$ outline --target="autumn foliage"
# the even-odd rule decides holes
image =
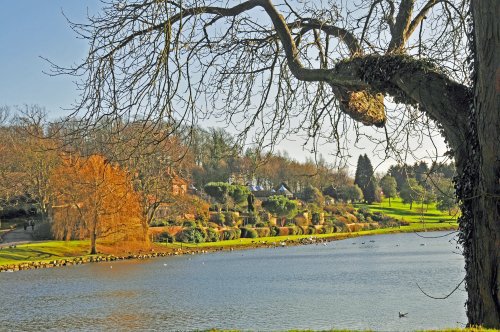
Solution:
[[[73,157],[65,157],[61,166],[54,171],[51,181],[54,191],[55,203],[52,210],[54,236],[59,239],[91,239],[91,253],[96,253],[96,242],[98,238],[103,245],[129,246],[136,248],[138,244],[145,245],[147,240],[147,230],[141,220],[142,216],[139,196],[133,190],[129,175],[121,168],[106,161],[102,156],[94,155],[87,158]]]

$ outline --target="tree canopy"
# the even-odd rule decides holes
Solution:
[[[381,188],[385,197],[390,199],[389,200],[389,207],[391,204],[391,198],[392,198],[396,197],[397,193],[397,183],[395,178],[387,174],[381,179],[380,184]]]
[[[263,207],[271,213],[275,215],[281,219],[281,226],[284,226],[284,221],[288,218],[294,216],[297,212],[297,201],[291,200],[284,196],[280,195],[276,195],[274,196],[270,196],[267,200],[262,203],[262,207]]]
[[[61,239],[90,238],[91,242],[90,254],[96,254],[96,239],[103,237],[114,242],[138,240],[143,243],[145,235],[141,221],[141,208],[138,195],[134,192],[128,174],[117,166],[109,163],[101,156],[95,155],[88,158],[69,157],[64,159],[62,165],[56,169],[51,178],[51,182],[55,195],[55,203],[53,207],[53,231],[56,237]]]

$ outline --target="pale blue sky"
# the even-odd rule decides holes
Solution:
[[[71,30],[62,11],[73,21],[84,22],[88,8],[93,13],[99,8],[97,0],[78,1],[74,0],[16,0],[14,1],[3,1],[0,13],[0,74],[0,105],[8,105],[37,104],[45,107],[53,117],[64,114],[61,108],[68,108],[77,95],[75,87],[69,77],[50,77],[42,72],[51,70],[49,64],[39,57],[44,57],[62,65],[70,65],[83,58],[87,49],[85,42],[76,38],[76,34]]]
[[[0,13],[0,68],[0,106],[5,105],[10,106],[28,104],[37,104],[46,108],[51,118],[57,118],[68,113],[65,109],[69,108],[78,95],[71,78],[67,76],[51,77],[43,72],[50,71],[50,65],[39,57],[45,57],[62,66],[69,66],[83,59],[88,49],[85,41],[78,39],[76,35],[70,28],[62,12],[71,20],[80,23],[85,22],[87,11],[92,14],[97,13],[101,5],[98,0],[17,0],[13,1],[3,1]],[[358,148],[350,148],[351,157],[349,163],[353,171],[359,154],[367,153],[375,167],[379,164],[377,171],[384,171],[396,161],[387,161],[379,165],[381,160],[373,153],[373,146],[370,142],[358,142]],[[300,140],[280,144],[278,150],[286,150],[293,159],[302,160],[313,155],[302,151]],[[430,152],[424,147],[418,154],[427,158],[433,154],[433,147],[426,144],[429,148]],[[321,152],[327,161],[334,161],[329,155],[330,148],[326,145]],[[438,142],[440,153],[444,152],[444,143]],[[407,162],[413,162],[412,157]]]

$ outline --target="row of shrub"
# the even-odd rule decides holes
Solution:
[[[168,242],[177,241],[177,242],[192,243],[213,242],[229,240],[233,240],[241,238],[256,238],[274,236],[307,235],[322,234],[326,234],[343,231],[345,228],[340,227],[330,224],[326,224],[321,226],[300,226],[290,225],[283,227],[274,226],[268,227],[250,227],[218,229],[210,227],[205,228],[198,225],[183,228],[182,230],[173,236],[167,232],[160,234],[160,241]]]
[[[333,225],[341,228],[345,232],[347,227],[342,224],[367,223],[378,223],[384,227],[396,227],[400,225],[399,221],[380,212],[371,212],[369,208],[363,207],[357,209],[350,205],[337,205],[325,206],[323,211],[327,213],[325,220],[330,220]],[[222,227],[235,227],[242,222],[255,228],[268,227],[272,227],[269,213],[263,213],[248,215],[245,214],[241,215],[240,214],[230,211],[211,214],[209,220],[198,220],[198,224],[202,224],[205,227],[219,228]],[[185,227],[194,227],[196,223],[193,221],[186,221],[182,222],[171,220],[155,220],[150,226],[164,226],[181,225]],[[319,224],[320,214],[316,212],[311,214],[311,224],[315,225]],[[290,221],[294,225],[296,224]]]

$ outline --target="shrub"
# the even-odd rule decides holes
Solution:
[[[372,214],[371,213],[371,212],[369,208],[367,207],[362,207],[358,209],[358,213],[362,214],[366,217]]]
[[[361,213],[355,212],[354,215],[357,219],[359,223],[360,222],[361,223],[365,221],[365,216]]]
[[[334,223],[335,226],[339,232],[348,232],[349,230],[348,226],[343,222],[339,220],[334,221]]]
[[[308,226],[298,226],[299,229],[300,227],[300,232],[299,230],[300,234],[302,234],[307,235],[308,233]]]
[[[380,212],[376,212],[372,214],[372,220],[378,222],[379,222],[383,221],[384,217],[384,215]]]
[[[250,227],[242,227],[244,228],[240,228],[241,233],[241,237],[244,238],[257,238],[258,236],[258,234],[256,230]]]
[[[150,226],[156,227],[160,226],[169,226],[177,224],[177,222],[173,219],[155,219],[151,221]]]
[[[304,234],[311,234],[309,235],[316,234],[316,227],[313,226],[309,226],[307,229],[307,233]]]
[[[215,213],[217,214],[212,214],[211,217],[212,222],[213,222],[219,225],[220,226],[224,226],[225,221],[225,217],[224,214],[220,213]]]
[[[217,223],[213,222],[208,222],[207,225],[207,227],[211,228],[218,229],[219,225]]]
[[[297,226],[295,227],[296,231],[296,235],[303,235],[304,233],[304,231],[302,227]]]
[[[344,215],[346,219],[347,217],[347,223],[357,223],[358,221],[358,220],[354,215],[349,212],[348,212]]]
[[[324,234],[329,234],[334,232],[334,227],[332,225],[328,225],[327,224],[323,225]]]
[[[348,226],[350,232],[358,232],[362,230],[363,228],[363,226],[358,224],[353,224]]]
[[[271,236],[278,236],[280,233],[280,228],[277,226],[274,225],[270,227]]]
[[[411,223],[403,220],[400,220],[399,223],[401,226],[409,226],[410,224]]]
[[[335,220],[333,219],[326,219],[324,223],[324,224],[333,226],[334,225],[333,221]]]
[[[312,215],[312,224],[315,225],[319,225],[320,223],[320,213],[316,212],[315,211]]]
[[[208,242],[218,242],[220,239],[219,234],[216,229],[209,227],[206,231],[207,235],[206,240]]]
[[[257,231],[258,237],[266,237],[271,236],[271,229],[268,227],[257,227],[259,228],[255,228],[256,233]]]
[[[287,227],[279,227],[279,231],[278,235],[281,236],[285,236],[289,235],[289,228]]]
[[[343,207],[345,211],[351,214],[355,212],[355,208],[351,205],[344,205]]]
[[[206,231],[202,228],[198,227],[189,227],[191,228],[186,228],[184,229],[176,235],[176,241],[188,243],[200,243],[205,242],[206,237],[207,235]]]
[[[241,234],[241,230],[237,228],[232,228],[230,229],[226,229],[222,231],[220,235],[222,241],[223,240],[234,240],[240,238]]]
[[[289,229],[288,234],[289,235],[298,235],[298,227],[296,226],[289,226],[288,229]]]
[[[328,205],[323,208],[324,210],[325,211],[330,213],[334,215],[340,214],[341,212],[338,207],[339,206],[333,205]]]
[[[251,213],[248,217],[247,219],[247,223],[249,224],[253,224],[257,226],[257,224],[260,224],[261,222],[259,215],[255,213]],[[260,227],[262,227],[261,225]]]
[[[269,214],[267,211],[261,211],[259,214],[259,218],[260,216],[261,221],[265,222],[269,222],[271,218],[270,212]]]
[[[184,221],[182,226],[186,228],[192,228],[196,227],[196,223],[193,221]]]
[[[342,223],[347,224],[348,222],[347,218],[346,218],[343,216],[337,216],[336,219],[337,221]]]
[[[224,225],[231,227],[235,226],[238,221],[238,216],[236,213],[232,212],[225,212],[224,215]]]
[[[235,235],[235,239],[237,239],[241,237],[241,230],[239,228],[235,228],[237,229],[234,229]]]
[[[158,240],[161,242],[166,242],[171,243],[173,242],[175,238],[170,233],[166,232],[163,232],[159,234],[159,236]]]
[[[234,238],[234,231],[231,229],[224,229],[226,230],[222,230],[220,234],[220,239],[224,241],[229,240],[235,239]]]
[[[255,227],[261,228],[263,227],[267,227],[268,225],[269,224],[261,221],[256,223],[255,222]]]

